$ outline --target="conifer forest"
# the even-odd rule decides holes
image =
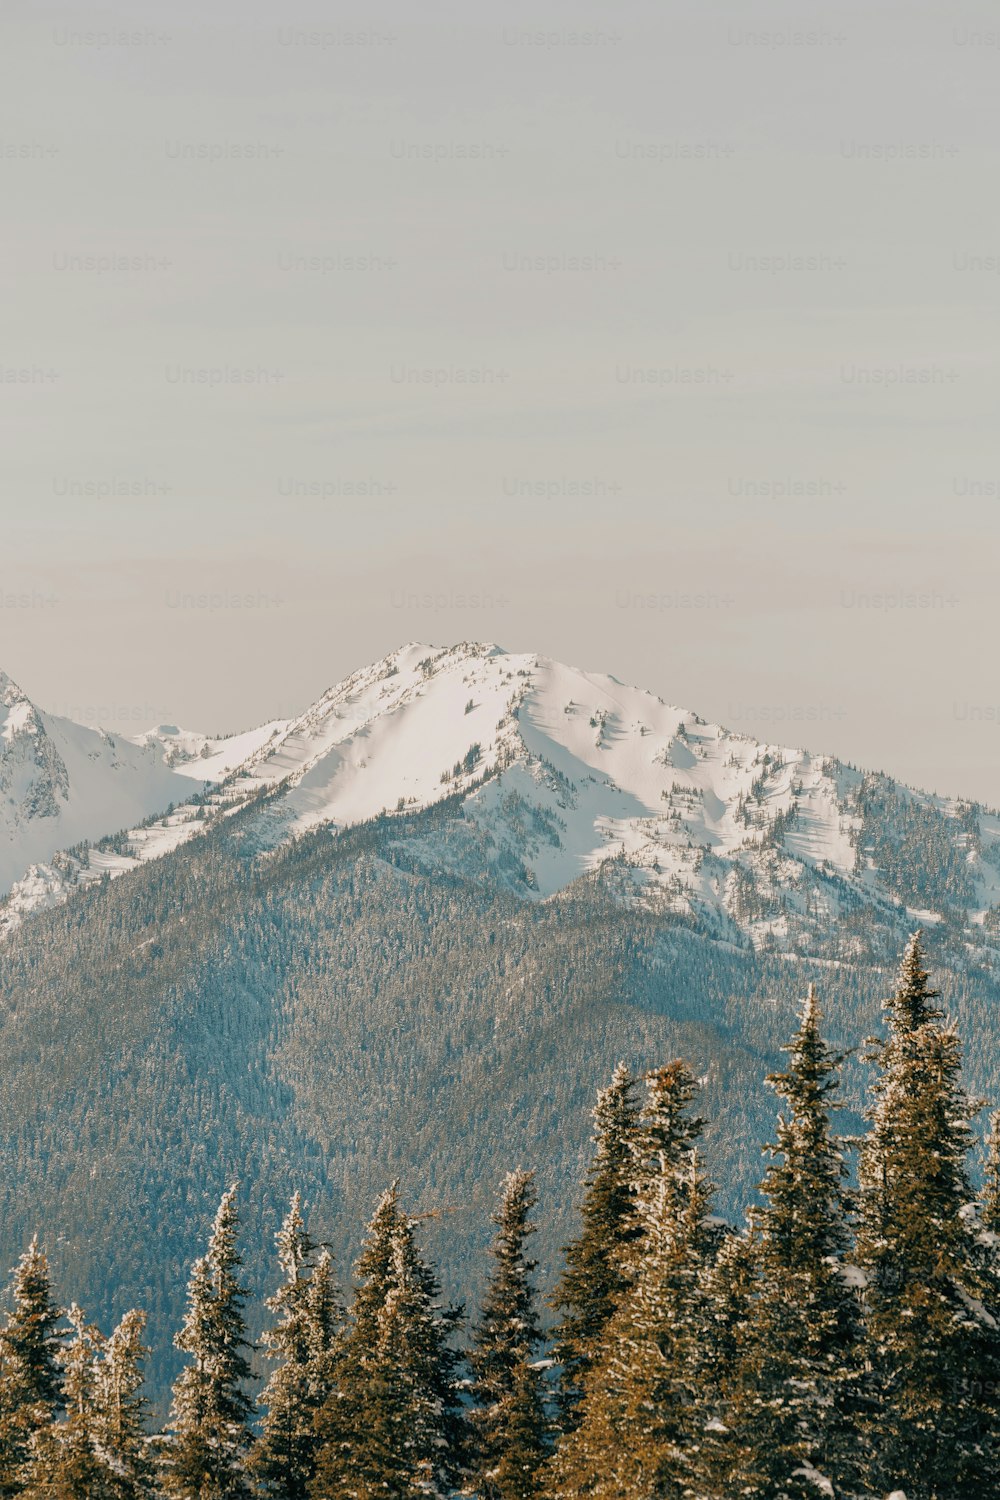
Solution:
[[[777,1113],[753,1201],[742,1224],[721,1217],[705,1160],[699,1082],[684,1059],[669,1059],[639,1077],[621,1063],[595,1099],[591,1159],[579,1188],[577,1218],[554,1289],[542,1296],[531,1241],[546,1213],[530,1163],[513,1163],[495,1188],[488,1276],[477,1307],[451,1304],[423,1244],[430,1214],[413,1209],[391,1182],[378,1199],[352,1266],[340,1266],[310,1228],[310,1213],[295,1186],[273,1247],[267,1288],[248,1286],[238,1182],[228,1187],[188,1275],[184,1316],[173,1338],[181,1362],[167,1410],[156,1416],[144,1391],[145,1312],[130,1309],[110,1331],[97,1328],[50,1271],[43,1223],[12,1271],[0,1344],[0,1496],[28,1500],[362,1500],[468,1496],[483,1500],[811,1500],[815,1497],[975,1500],[997,1494],[1000,1470],[1000,1115],[979,1161],[972,1124],[984,1106],[963,1087],[961,1036],[939,1006],[918,932],[909,940],[878,1036],[861,1042],[870,1085],[862,1130],[839,1130],[841,1055],[827,1042],[821,1000],[810,985],[780,1070],[767,1077]],[[268,1313],[260,1337],[250,1337],[245,1304],[262,1292]]]

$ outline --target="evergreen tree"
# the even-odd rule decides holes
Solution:
[[[143,1381],[142,1363],[146,1353],[142,1340],[146,1319],[142,1311],[132,1310],[126,1313],[110,1337],[103,1342],[101,1358],[96,1370],[94,1439],[96,1450],[109,1474],[108,1489],[114,1500],[144,1500],[153,1493],[153,1466],[145,1425],[148,1404],[141,1393]]]
[[[736,1412],[745,1390],[745,1362],[760,1293],[759,1241],[749,1234],[732,1231],[724,1234],[716,1256],[704,1269],[701,1279],[700,1301],[704,1338],[696,1360],[691,1420],[692,1439],[689,1456],[692,1473],[692,1492],[701,1500],[730,1500],[732,1476],[743,1462],[747,1439]]]
[[[97,1327],[88,1324],[76,1304],[67,1313],[73,1336],[58,1354],[63,1370],[64,1420],[53,1422],[33,1434],[28,1483],[23,1492],[24,1500],[146,1500],[153,1495],[153,1472],[142,1422],[145,1404],[137,1394],[141,1381],[138,1365],[143,1352],[140,1339],[144,1315],[129,1312],[110,1339],[104,1339]]]
[[[395,1186],[379,1202],[357,1268],[358,1284],[336,1392],[323,1408],[318,1421],[322,1444],[310,1493],[318,1500],[339,1494],[407,1500],[446,1494],[457,1477],[462,1449],[460,1403],[457,1379],[458,1357],[450,1342],[461,1314],[441,1307],[438,1281],[417,1250],[414,1221],[402,1213]]]
[[[686,1112],[696,1092],[689,1071],[680,1063],[649,1076],[648,1145],[636,1162],[642,1173],[637,1185],[638,1246],[624,1247],[630,1281],[609,1323],[585,1384],[576,1427],[559,1443],[551,1467],[551,1489],[559,1499],[585,1495],[607,1500],[679,1500],[691,1478],[691,1452],[698,1436],[691,1428],[699,1394],[698,1375],[706,1337],[705,1276],[718,1248],[719,1232],[709,1216],[712,1187],[702,1172],[694,1143],[701,1123]]]
[[[33,1436],[44,1432],[51,1424],[60,1403],[61,1381],[59,1365],[61,1342],[56,1330],[63,1313],[53,1304],[48,1263],[35,1238],[12,1274],[10,1291],[11,1309],[6,1325],[0,1333],[0,1497],[20,1495],[29,1479],[29,1465]]]
[[[581,1210],[581,1234],[565,1251],[565,1267],[552,1303],[561,1316],[555,1337],[554,1356],[560,1368],[559,1401],[561,1428],[571,1430],[586,1375],[606,1326],[627,1283],[624,1271],[623,1246],[636,1236],[631,1187],[637,1143],[638,1107],[635,1098],[635,1079],[623,1062],[617,1066],[609,1087],[599,1091],[594,1112],[594,1156],[587,1175]]]
[[[627,1286],[634,1280],[645,1252],[645,1236],[650,1224],[662,1211],[662,1195],[680,1191],[687,1178],[690,1156],[704,1130],[704,1120],[690,1111],[699,1091],[698,1085],[687,1063],[678,1059],[645,1075],[646,1092],[633,1145],[630,1190],[632,1198],[632,1221],[634,1232],[627,1241],[621,1263]]]
[[[984,1174],[984,1185],[980,1219],[985,1230],[994,1234],[1000,1233],[1000,1111],[995,1111],[990,1118],[990,1131],[987,1137],[987,1151]]]
[[[449,1437],[442,1408],[443,1364],[448,1368],[447,1383],[455,1363],[443,1344],[441,1321],[436,1310],[437,1285],[416,1253],[412,1234],[401,1228],[394,1237],[389,1291],[379,1312],[369,1413],[378,1464],[368,1467],[366,1478],[375,1494],[385,1487],[401,1496],[422,1495],[445,1496],[450,1490]],[[447,1407],[454,1409],[457,1401],[452,1387],[446,1394]],[[388,1465],[383,1467],[385,1454],[391,1455]]]
[[[393,1183],[377,1203],[355,1270],[356,1281],[349,1325],[344,1337],[337,1389],[327,1397],[315,1418],[317,1442],[316,1475],[311,1492],[320,1500],[327,1494],[361,1482],[363,1468],[360,1451],[362,1433],[367,1453],[365,1462],[377,1472],[381,1463],[374,1451],[378,1435],[363,1426],[372,1416],[367,1402],[379,1330],[379,1315],[390,1292],[394,1238],[407,1222],[399,1204],[398,1183]],[[393,1455],[385,1454],[386,1466]]]
[[[65,1419],[40,1430],[34,1435],[28,1482],[24,1491],[24,1500],[112,1500],[109,1469],[98,1455],[95,1440],[95,1391],[97,1363],[101,1355],[103,1341],[98,1330],[87,1324],[80,1309],[74,1303],[67,1315],[73,1331],[72,1338],[60,1352],[60,1361],[64,1369],[63,1388]]]
[[[167,1494],[181,1500],[244,1500],[250,1494],[245,1461],[250,1442],[248,1423],[253,1408],[243,1388],[251,1372],[244,1351],[248,1349],[243,1311],[246,1292],[239,1280],[240,1258],[237,1247],[236,1185],[224,1194],[214,1222],[207,1254],[195,1263],[189,1284],[187,1314],[175,1343],[190,1359],[174,1385],[171,1437],[165,1452],[163,1482]]]
[[[357,1362],[371,1349],[376,1336],[379,1317],[389,1291],[395,1240],[408,1221],[399,1203],[399,1186],[397,1181],[380,1198],[368,1228],[364,1245],[355,1268],[356,1287],[351,1312],[352,1327],[347,1352]]]
[[[786,1495],[789,1500],[810,1500],[832,1483],[837,1494],[850,1490],[854,1481],[854,1423],[859,1405],[859,1311],[844,1258],[850,1240],[844,1192],[847,1166],[829,1123],[841,1057],[831,1052],[821,1035],[819,1006],[811,986],[796,1036],[785,1050],[791,1061],[787,1071],[767,1078],[788,1109],[778,1120],[776,1145],[766,1148],[773,1159],[761,1187],[765,1205],[755,1215],[754,1248],[758,1282],[742,1344],[723,1383],[727,1393],[723,1418],[734,1463],[725,1478],[731,1492],[746,1496]]]
[[[888,1037],[873,1044],[872,1057],[878,1069],[860,1171],[860,1215],[857,1254],[866,1276],[867,1347],[879,1404],[867,1423],[866,1480],[879,1493],[901,1487],[911,1500],[963,1500],[988,1493],[997,1470],[997,1397],[969,1373],[994,1370],[997,1329],[990,1327],[980,1296],[986,1289],[974,1218],[968,1212],[973,1196],[967,1170],[974,1107],[960,1085],[961,1051],[957,1035],[933,1003],[918,932],[907,947],[896,992],[887,1003]]]
[[[542,1341],[532,1277],[537,1264],[526,1256],[526,1242],[536,1228],[529,1218],[536,1203],[533,1173],[517,1170],[506,1177],[493,1221],[497,1228],[492,1250],[494,1268],[484,1299],[470,1358],[473,1374],[473,1482],[476,1495],[483,1500],[528,1500],[541,1493],[539,1472],[548,1447],[543,1380],[534,1358]]]
[[[800,1016],[800,1026],[791,1043],[782,1049],[791,1059],[787,1071],[769,1075],[766,1082],[787,1105],[787,1113],[778,1118],[776,1144],[765,1148],[773,1160],[760,1187],[766,1203],[758,1215],[766,1261],[808,1277],[818,1276],[818,1268],[834,1266],[844,1255],[850,1243],[845,1188],[848,1170],[842,1149],[831,1128],[831,1111],[841,1107],[832,1097],[839,1087],[839,1068],[844,1055],[832,1053],[821,1034],[821,1013],[814,989],[811,985]],[[844,1278],[838,1275],[834,1284],[842,1284]]]
[[[704,1130],[704,1119],[691,1113],[691,1107],[698,1095],[698,1085],[687,1063],[680,1058],[645,1075],[646,1093],[633,1146],[632,1191],[641,1196],[643,1182],[650,1182],[658,1196],[666,1183],[679,1191],[686,1174],[677,1174],[674,1169],[687,1162],[687,1155],[696,1144]]]
[[[324,1251],[317,1260],[317,1247],[307,1230],[302,1216],[300,1197],[297,1192],[276,1239],[279,1266],[285,1281],[267,1304],[276,1317],[276,1325],[264,1335],[265,1348],[277,1365],[260,1398],[265,1409],[261,1437],[253,1454],[253,1468],[264,1494],[286,1500],[305,1500],[315,1471],[319,1443],[318,1414],[333,1392],[336,1344],[342,1321],[329,1255]]]

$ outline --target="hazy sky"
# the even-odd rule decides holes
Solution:
[[[628,678],[739,730],[826,749],[926,786],[1000,802],[1000,681],[995,664],[1000,483],[1000,21],[987,5],[679,3],[403,3],[357,6],[174,1],[109,9],[8,0],[0,81],[5,336],[0,354],[4,519],[0,577],[0,663],[41,705],[119,729],[166,719],[215,732],[294,712],[338,678],[407,640],[490,639]]]

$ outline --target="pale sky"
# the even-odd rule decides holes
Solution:
[[[7,230],[0,251],[6,329],[0,356],[3,444],[0,663],[40,705],[118,729],[166,720],[217,733],[301,710],[332,682],[408,640],[487,639],[613,673],[736,729],[829,751],[929,788],[1000,803],[1000,677],[997,672],[1000,463],[1000,20],[986,5],[682,3],[442,3],[359,5],[174,0],[107,8],[8,0],[0,66],[0,177]]]

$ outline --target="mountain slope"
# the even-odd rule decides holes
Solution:
[[[157,746],[168,766],[182,775],[203,783],[220,780],[288,728],[288,721],[276,720],[244,732],[222,737],[212,737],[164,723],[133,738],[133,742],[141,746]]]
[[[96,840],[122,826],[160,811],[172,800],[188,794],[190,786],[170,771],[155,748],[142,748],[121,737],[88,728],[39,710],[7,675],[0,672],[0,893],[6,892],[31,864],[49,860],[56,852],[84,840]]]
[[[852,1045],[875,1028],[898,954],[886,940],[885,963],[820,965],[713,940],[672,913],[621,905],[610,873],[590,875],[546,901],[526,900],[489,877],[461,878],[422,867],[423,851],[459,842],[470,857],[461,795],[427,809],[379,818],[332,836],[324,827],[261,854],[253,828],[263,809],[252,803],[118,881],[91,884],[10,934],[0,975],[0,1258],[11,1262],[36,1227],[51,1247],[62,1293],[77,1296],[106,1325],[132,1302],[150,1308],[154,1387],[161,1396],[177,1361],[169,1340],[181,1317],[184,1274],[223,1186],[239,1177],[246,1214],[247,1269],[255,1286],[270,1286],[272,1235],[291,1190],[301,1188],[318,1233],[336,1248],[343,1278],[376,1195],[397,1175],[415,1210],[447,1210],[433,1225],[432,1250],[445,1258],[450,1292],[471,1297],[479,1287],[490,1204],[499,1176],[514,1164],[537,1165],[545,1213],[538,1249],[547,1286],[569,1232],[593,1094],[622,1056],[640,1071],[682,1053],[704,1079],[711,1162],[725,1212],[738,1213],[741,1191],[760,1176],[759,1149],[772,1127],[773,1102],[762,1080],[777,1064],[804,984],[819,981],[835,1045]],[[940,926],[929,934],[936,975],[969,1040],[970,1085],[995,1099],[1000,1091],[994,1024],[1000,988],[986,973],[960,963]],[[850,1063],[844,1096],[856,1112],[862,1098],[857,1059]]]
[[[180,773],[209,772],[210,793],[182,801],[169,815],[62,866],[34,872],[14,890],[0,921],[5,928],[38,903],[59,899],[66,887],[155,858],[250,803],[260,804],[245,833],[262,852],[323,824],[342,829],[376,816],[425,808],[457,793],[462,797],[462,832],[450,828],[447,846],[423,845],[425,867],[464,876],[483,873],[528,900],[543,899],[598,871],[614,884],[619,902],[672,913],[725,941],[831,959],[870,952],[870,928],[902,932],[908,923],[943,921],[987,963],[1000,963],[1000,819],[980,807],[913,791],[880,774],[865,774],[822,755],[737,735],[637,688],[532,654],[512,655],[493,645],[466,644],[444,649],[413,643],[332,688],[300,716],[220,743],[164,727],[152,734]]]

